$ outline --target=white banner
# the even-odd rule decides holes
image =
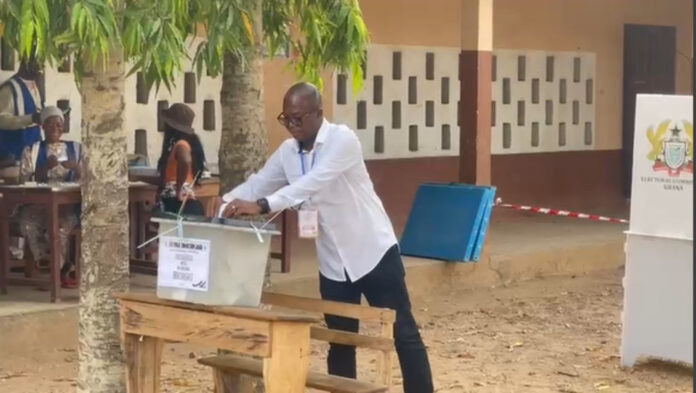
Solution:
[[[657,95],[641,95],[636,98],[636,115],[633,157],[633,169],[630,224],[630,232],[638,234],[684,239],[693,239],[693,121],[693,96]]]
[[[163,236],[159,240],[158,272],[157,287],[168,287],[207,292],[209,283],[210,257],[210,240],[196,239]]]

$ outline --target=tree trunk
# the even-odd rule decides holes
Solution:
[[[264,117],[263,70],[263,57],[260,44],[262,36],[261,13],[261,0],[255,0],[253,29],[256,44],[246,57],[246,63],[242,65],[235,56],[229,53],[224,56],[221,96],[222,120],[221,138],[219,152],[219,163],[221,182],[221,191],[226,192],[244,181],[248,176],[261,168],[267,157],[268,141]]]
[[[82,105],[82,137],[85,153],[82,192],[82,260],[84,264],[80,287],[79,322],[79,370],[78,393],[125,393],[124,367],[120,342],[118,305],[111,293],[127,290],[129,286],[128,201],[127,149],[124,122],[124,74],[125,68],[122,51],[113,49],[105,67],[99,62],[93,67],[87,66],[81,85]]]
[[[241,64],[233,54],[227,53],[224,57],[221,96],[222,122],[221,137],[219,152],[220,189],[223,194],[245,181],[249,175],[259,170],[267,159],[268,141],[264,118],[265,108],[263,89],[263,57],[261,45],[262,31],[262,0],[255,0],[253,30],[256,41],[253,49],[247,54],[245,64]],[[243,375],[228,375],[221,378],[223,393],[262,393],[264,389],[262,379]],[[267,262],[263,288],[270,286],[270,258]],[[221,354],[229,351],[220,350]]]
[[[222,125],[219,151],[220,189],[223,194],[245,181],[249,175],[259,170],[266,161],[268,150],[268,137],[265,125],[265,104],[263,90],[263,56],[261,44],[262,40],[262,0],[255,0],[253,11],[253,33],[256,40],[253,49],[248,51],[245,64],[241,64],[233,54],[227,53],[224,58],[221,95]],[[270,259],[268,260],[264,281],[264,287],[270,286]]]

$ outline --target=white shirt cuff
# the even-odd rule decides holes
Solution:
[[[270,212],[277,212],[282,210],[285,209],[282,199],[280,196],[274,194],[274,195],[269,196],[266,198],[269,206]]]
[[[217,217],[222,217],[222,214],[229,203],[230,202],[224,202],[220,207],[218,212]]]

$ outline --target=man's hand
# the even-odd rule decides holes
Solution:
[[[47,169],[49,170],[59,165],[59,163],[57,157],[54,155],[52,155],[48,157],[47,162]]]
[[[256,202],[251,202],[235,199],[227,205],[225,209],[222,214],[222,217],[226,218],[242,216],[249,215],[257,215],[261,214],[261,208]]]
[[[69,160],[62,163],[60,164],[65,168],[70,170],[74,170],[78,168],[78,163],[74,160]]]

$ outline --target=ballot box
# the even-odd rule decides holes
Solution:
[[[255,307],[259,305],[263,286],[265,270],[270,249],[271,236],[279,234],[272,224],[265,225],[259,222],[214,218],[168,218],[156,217],[152,220],[159,224],[159,239],[157,290],[157,296],[161,298],[207,305],[222,305]]]

